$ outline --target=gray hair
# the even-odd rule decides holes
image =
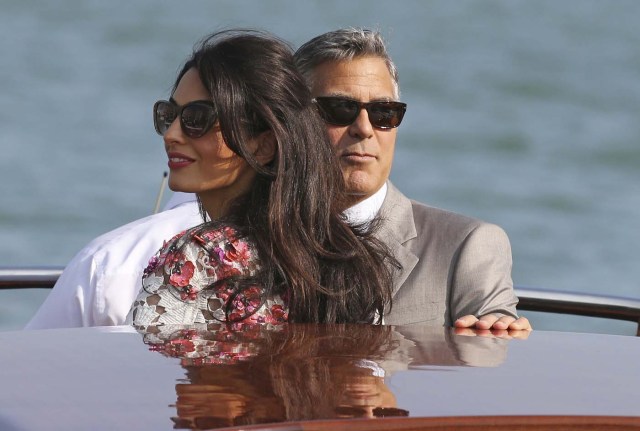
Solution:
[[[360,28],[345,28],[325,33],[314,38],[302,45],[295,53],[295,59],[296,65],[309,84],[313,87],[313,73],[316,67],[327,61],[349,61],[356,58],[369,57],[376,57],[384,60],[393,81],[395,97],[399,98],[400,94],[398,80],[398,71],[387,51],[384,40],[379,32]]]

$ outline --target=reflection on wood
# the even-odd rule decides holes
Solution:
[[[181,326],[153,326],[138,328],[150,350],[179,359],[187,377],[176,385],[176,416],[171,417],[176,429],[206,429],[253,424],[328,419],[406,417],[411,413],[397,404],[396,398],[384,380],[396,371],[423,367],[456,366],[495,367],[505,360],[508,338],[456,336],[452,330],[440,327],[400,327],[365,325],[323,325],[301,324],[260,325],[236,323]]]

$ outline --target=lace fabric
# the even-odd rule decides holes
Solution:
[[[250,239],[241,237],[232,226],[209,223],[188,230],[177,235],[170,240],[151,258],[142,278],[142,289],[135,300],[126,320],[137,327],[152,325],[181,325],[197,323],[236,321],[240,320],[258,323],[277,323],[286,321],[288,308],[285,299],[280,295],[265,296],[261,285],[250,285],[237,292],[233,288],[235,284],[227,281],[253,277],[260,271],[260,264],[256,247]],[[228,315],[226,309],[231,304],[231,310]]]

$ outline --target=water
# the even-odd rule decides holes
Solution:
[[[195,42],[211,30],[239,26],[269,29],[297,46],[319,33],[347,25],[380,28],[400,71],[402,99],[410,105],[400,133],[391,180],[411,198],[503,225],[512,241],[516,285],[640,297],[638,258],[640,246],[640,31],[640,1],[556,0],[360,1],[156,1],[0,1],[0,6],[0,146],[0,191],[4,200],[0,209],[0,265],[63,265],[94,236],[151,213],[166,161],[159,137],[154,133],[149,110],[156,99],[166,97],[177,70]],[[0,295],[0,330],[22,327],[48,291],[13,292]],[[634,324],[529,314],[537,328],[634,334]]]

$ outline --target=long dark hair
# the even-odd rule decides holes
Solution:
[[[370,228],[348,226],[342,213],[345,203],[343,177],[321,120],[304,79],[296,68],[291,47],[273,35],[253,30],[225,30],[208,36],[198,44],[178,75],[174,89],[187,70],[196,68],[216,107],[222,135],[228,147],[245,160],[258,172],[251,190],[233,204],[228,214],[215,223],[233,223],[256,242],[263,268],[256,278],[264,288],[264,295],[281,294],[289,297],[289,320],[297,322],[372,322],[377,311],[379,318],[391,302],[391,264],[396,263],[384,245],[374,238]],[[259,163],[244,143],[266,130],[272,131],[277,143],[274,159],[264,166]],[[252,279],[250,283],[237,283],[239,289],[256,281]]]

